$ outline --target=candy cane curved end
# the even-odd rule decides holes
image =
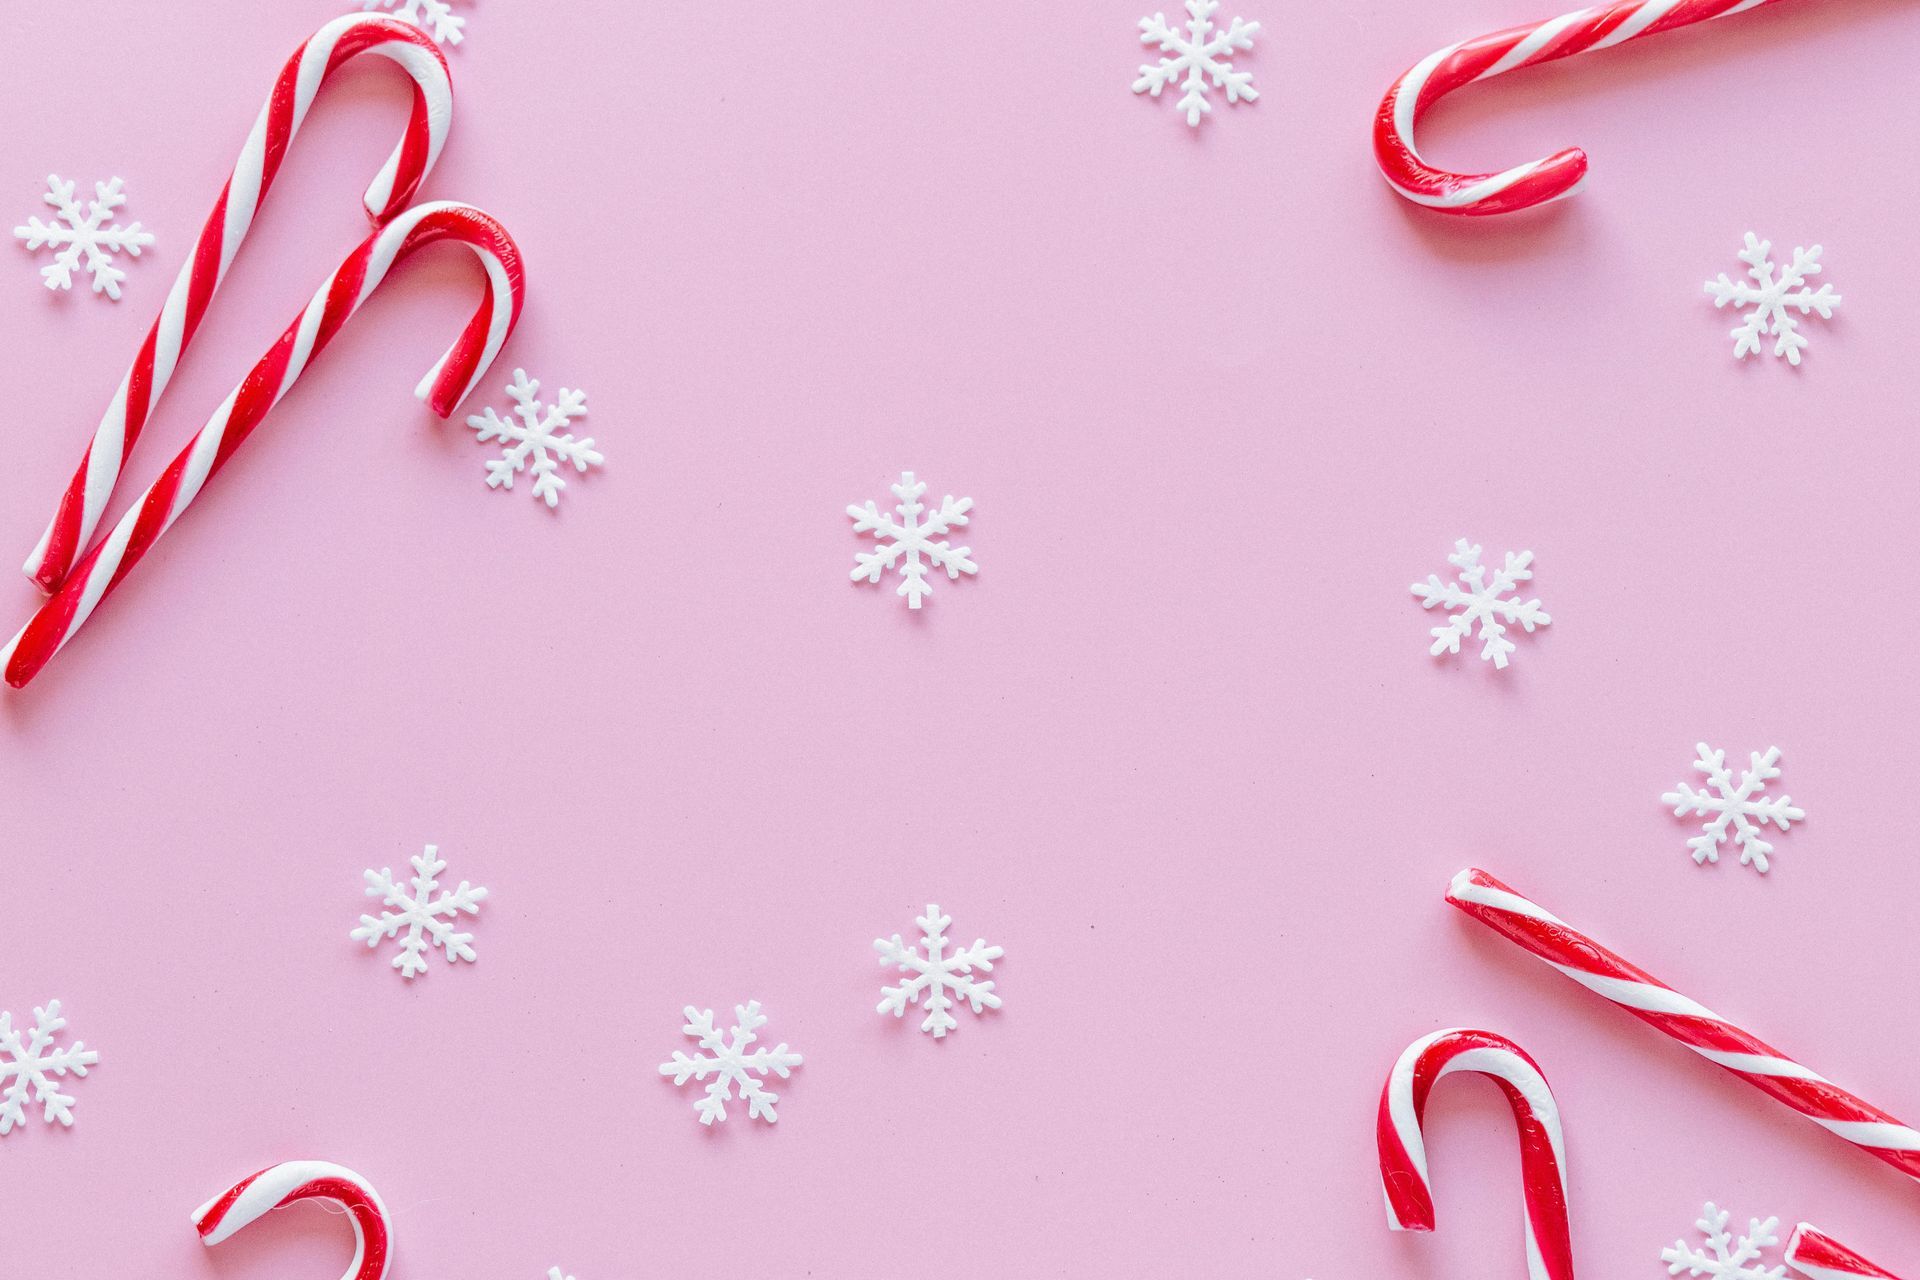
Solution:
[[[1564,1141],[1558,1106],[1540,1068],[1525,1051],[1508,1038],[1482,1030],[1450,1028],[1412,1043],[1397,1061],[1383,1092],[1377,1128],[1381,1174],[1390,1229],[1429,1233],[1436,1225],[1423,1130],[1425,1108],[1434,1085],[1450,1074],[1473,1073],[1491,1078],[1507,1097],[1520,1130],[1526,1215],[1526,1240],[1530,1280],[1571,1280],[1573,1276]]]
[[[1796,1271],[1812,1280],[1898,1280],[1900,1279],[1804,1221],[1798,1225],[1789,1242],[1785,1255],[1785,1262]]]
[[[131,452],[248,234],[282,164],[324,82],[344,65],[363,56],[379,56],[399,66],[412,81],[412,106],[400,140],[364,195],[363,206],[378,227],[407,208],[444,148],[452,121],[453,93],[445,56],[421,28],[389,16],[361,13],[332,20],[301,45],[282,68],[221,193],[169,291],[161,311],[102,418],[45,531],[22,567],[49,594],[61,584],[94,536]]]
[[[1448,46],[1428,56],[1400,77],[1386,93],[1375,116],[1373,138],[1376,160],[1389,185],[1405,199],[1438,212],[1467,216],[1486,216],[1512,212],[1565,199],[1581,190],[1588,173],[1588,156],[1577,147],[1495,173],[1461,174],[1431,166],[1419,155],[1414,138],[1417,123],[1438,100],[1464,86],[1526,66],[1548,62],[1770,4],[1776,0],[1617,0],[1533,24],[1512,28]]]
[[[362,1176],[342,1166],[321,1161],[299,1161],[277,1164],[250,1176],[196,1210],[192,1220],[205,1245],[216,1245],[269,1212],[301,1200],[321,1200],[336,1204],[346,1211],[355,1233],[355,1253],[343,1280],[385,1280],[392,1255],[393,1233],[388,1213],[377,1192]]]

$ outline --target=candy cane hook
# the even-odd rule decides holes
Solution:
[[[400,261],[421,247],[441,240],[466,245],[482,263],[487,277],[481,305],[456,342],[426,376],[416,392],[442,417],[449,415],[486,372],[518,321],[524,294],[524,274],[516,244],[496,220],[472,206],[442,202],[418,206],[400,215],[360,246],[325,283],[299,317],[122,520],[73,570],[59,589],[0,653],[7,684],[22,688],[62,647],[182,512]]]
[[[48,593],[58,587],[92,537],[130,453],[237,254],[272,183],[322,84],[340,67],[366,54],[386,58],[406,72],[413,82],[412,110],[401,140],[367,191],[363,203],[377,226],[406,208],[442,151],[451,124],[452,90],[445,58],[421,28],[381,15],[355,14],[327,23],[283,67],[232,172],[153,326],[102,419],[44,534],[23,568]]]
[[[1388,184],[1408,200],[1443,213],[1478,216],[1511,212],[1566,198],[1581,188],[1589,168],[1586,153],[1576,147],[1493,174],[1458,174],[1426,164],[1414,145],[1414,128],[1438,99],[1468,84],[1511,71],[1761,7],[1776,0],[1617,0],[1531,25],[1516,27],[1445,47],[1421,61],[1396,81],[1381,103],[1373,125],[1376,158]]]
[[[1812,1280],[1899,1280],[1899,1278],[1807,1223],[1800,1223],[1791,1238],[1785,1256],[1786,1262],[1798,1272]]]
[[[1455,1029],[1437,1032],[1409,1046],[1394,1068],[1383,1093],[1377,1127],[1380,1164],[1390,1228],[1397,1231],[1431,1232],[1436,1223],[1423,1131],[1424,1115],[1431,1090],[1440,1079],[1459,1072],[1481,1073],[1495,1081],[1506,1096],[1520,1129],[1525,1200],[1527,1256],[1530,1280],[1573,1280],[1564,1142],[1558,1106],[1538,1065],[1513,1041],[1488,1031]]]
[[[206,1246],[217,1245],[267,1213],[301,1200],[324,1200],[339,1205],[346,1211],[355,1231],[355,1254],[343,1280],[385,1280],[392,1254],[393,1234],[387,1212],[375,1189],[360,1175],[339,1165],[315,1161],[299,1161],[276,1164],[245,1179],[195,1211],[192,1219]]]

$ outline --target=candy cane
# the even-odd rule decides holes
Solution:
[[[1565,198],[1577,192],[1589,168],[1585,152],[1575,147],[1498,173],[1467,175],[1436,168],[1423,161],[1414,143],[1414,128],[1438,99],[1470,83],[1511,71],[1757,8],[1775,0],[1619,0],[1527,26],[1517,27],[1454,44],[1435,52],[1405,73],[1386,94],[1375,117],[1374,144],[1377,161],[1390,186],[1410,201],[1446,213],[1472,216],[1506,213]]]
[[[374,1188],[363,1177],[341,1166],[316,1160],[280,1163],[251,1176],[199,1208],[192,1217],[205,1245],[217,1245],[265,1214],[303,1199],[331,1201],[345,1209],[355,1231],[355,1254],[343,1280],[384,1280],[389,1268],[394,1238],[386,1209]]]
[[[1506,1038],[1487,1031],[1455,1029],[1438,1032],[1412,1044],[1400,1057],[1386,1085],[1379,1110],[1377,1139],[1389,1224],[1394,1231],[1434,1231],[1435,1213],[1423,1133],[1424,1115],[1431,1090],[1440,1079],[1458,1072],[1482,1073],[1495,1081],[1506,1096],[1520,1129],[1526,1214],[1526,1240],[1530,1280],[1573,1280],[1563,1133],[1557,1103],[1539,1067],[1524,1050]]]
[[[385,278],[396,262],[425,245],[444,240],[467,245],[481,262],[487,275],[482,305],[452,347],[428,373],[416,392],[444,417],[472,390],[491,364],[517,322],[523,302],[523,271],[518,250],[505,228],[488,215],[467,205],[441,202],[414,207],[369,237],[324,284],[305,310],[134,507],[87,556],[0,655],[6,681],[17,688],[25,685],[60,649],[180,514]]]
[[[416,190],[441,153],[451,124],[452,90],[445,58],[427,35],[411,24],[380,15],[356,14],[328,23],[296,52],[281,71],[229,179],[153,325],[101,421],[45,533],[23,568],[48,593],[60,585],[95,532],[129,453],[166,388],[251,227],[253,220],[323,82],[343,65],[363,55],[376,55],[397,63],[413,80],[413,103],[405,134],[365,194],[365,208],[378,226],[411,204]]]
[[[1796,1229],[1787,1247],[1786,1262],[1796,1270],[1813,1280],[1900,1280],[1890,1272],[1869,1261],[1807,1223],[1800,1223]]]
[[[1469,868],[1452,879],[1448,901],[1562,973],[1831,1132],[1916,1179],[1920,1179],[1920,1132],[1834,1085],[1737,1026],[1663,984],[1482,871]]]

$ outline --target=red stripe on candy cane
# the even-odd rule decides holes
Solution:
[[[1802,1223],[1796,1228],[1786,1251],[1786,1262],[1797,1271],[1813,1280],[1900,1280],[1894,1274],[1871,1262],[1809,1224]]]
[[[343,1280],[385,1280],[392,1255],[393,1233],[387,1213],[375,1189],[357,1173],[338,1165],[313,1160],[277,1164],[247,1178],[197,1210],[192,1219],[206,1246],[218,1244],[269,1212],[301,1200],[315,1199],[335,1203],[346,1211],[355,1233],[355,1253]]]

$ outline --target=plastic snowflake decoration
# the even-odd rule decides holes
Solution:
[[[714,1077],[694,1105],[703,1126],[727,1119],[725,1104],[737,1085],[739,1099],[747,1102],[749,1118],[778,1122],[774,1108],[779,1096],[764,1089],[760,1078],[772,1073],[786,1080],[792,1068],[802,1065],[802,1055],[790,1052],[784,1041],[772,1049],[748,1049],[758,1039],[756,1032],[768,1022],[758,1001],[735,1007],[735,1023],[729,1035],[716,1029],[713,1012],[686,1006],[684,1034],[697,1040],[705,1055],[696,1056],[675,1050],[671,1061],[658,1067],[662,1076],[672,1076],[675,1086],[682,1086],[690,1079],[704,1080],[710,1075]]]
[[[1774,336],[1773,354],[1797,367],[1808,341],[1800,331],[1800,321],[1788,312],[1796,311],[1803,317],[1813,312],[1828,320],[1842,299],[1827,284],[1814,291],[1806,281],[1823,270],[1819,262],[1823,247],[1795,248],[1791,263],[1779,269],[1771,259],[1771,241],[1761,241],[1749,231],[1739,259],[1747,263],[1749,281],[1732,281],[1725,273],[1705,284],[1705,291],[1714,298],[1715,307],[1751,308],[1741,325],[1730,331],[1735,343],[1735,356],[1742,359],[1761,350],[1763,336]]]
[[[1423,609],[1443,608],[1450,614],[1447,625],[1430,629],[1434,639],[1430,654],[1458,654],[1461,641],[1471,635],[1477,622],[1482,643],[1481,659],[1492,661],[1496,668],[1504,668],[1517,646],[1506,634],[1508,625],[1518,623],[1529,633],[1552,622],[1537,599],[1522,601],[1508,596],[1519,583],[1531,580],[1532,551],[1506,554],[1504,566],[1489,579],[1481,562],[1482,548],[1459,538],[1449,562],[1459,570],[1457,582],[1442,583],[1438,575],[1430,575],[1426,583],[1413,583],[1410,590],[1422,599]]]
[[[564,1276],[560,1267],[553,1267],[549,1269],[548,1280],[575,1280],[570,1276]]]
[[[415,871],[410,890],[396,883],[389,868],[364,873],[367,895],[381,897],[386,908],[379,917],[364,914],[350,936],[373,949],[384,939],[399,938],[400,950],[391,963],[409,980],[428,969],[426,953],[430,947],[440,947],[448,963],[476,960],[471,933],[454,932],[453,923],[462,912],[475,916],[489,891],[462,880],[456,890],[435,895],[446,862],[438,857],[437,846],[430,845],[411,859]]]
[[[945,496],[938,511],[920,520],[928,508],[919,501],[928,486],[908,470],[890,490],[899,501],[895,509],[900,519],[881,513],[872,499],[863,506],[848,505],[845,512],[855,520],[854,533],[873,532],[879,545],[875,551],[856,553],[856,567],[850,574],[851,581],[878,583],[884,572],[897,564],[902,581],[895,594],[906,597],[910,608],[919,609],[932,588],[925,580],[929,565],[945,570],[950,580],[978,572],[968,547],[952,548],[949,542],[932,539],[967,524],[972,498]]]
[[[469,416],[467,425],[477,431],[479,443],[503,442],[502,457],[487,463],[489,487],[513,489],[515,475],[531,468],[534,499],[543,500],[550,509],[556,507],[567,484],[559,473],[563,462],[581,473],[604,462],[591,437],[581,439],[557,433],[586,412],[586,393],[561,388],[557,402],[547,407],[537,399],[541,383],[528,379],[524,370],[518,368],[506,392],[515,404],[511,417],[499,417],[490,406],[482,415]]]
[[[84,1078],[99,1056],[97,1051],[88,1050],[77,1040],[67,1047],[54,1047],[53,1040],[68,1024],[60,1015],[60,1001],[51,999],[45,1008],[35,1008],[33,1030],[24,1033],[12,1025],[12,1014],[0,1011],[0,1085],[0,1137],[10,1133],[16,1125],[25,1125],[29,1102],[41,1105],[43,1122],[71,1127],[74,1098],[60,1091],[59,1080],[69,1075]]]
[[[1674,806],[1674,816],[1710,816],[1701,834],[1687,841],[1696,865],[1719,861],[1719,846],[1725,843],[1730,831],[1741,852],[1741,863],[1766,874],[1773,845],[1761,837],[1769,821],[1782,832],[1789,831],[1791,823],[1805,819],[1804,810],[1791,804],[1789,796],[1769,797],[1761,795],[1767,783],[1781,776],[1777,765],[1782,753],[1777,747],[1750,754],[1750,764],[1736,788],[1723,750],[1712,749],[1705,743],[1697,743],[1694,769],[1706,776],[1713,790],[1696,791],[1684,782],[1661,796],[1662,802]]]
[[[425,29],[434,41],[457,46],[464,38],[465,19],[454,14],[449,0],[361,0],[362,11],[393,10],[393,16]]]
[[[894,965],[900,972],[914,974],[903,985],[883,987],[883,998],[875,1011],[901,1017],[908,1004],[923,1004],[927,1012],[920,1029],[940,1039],[960,1024],[951,1013],[956,997],[969,1003],[976,1016],[985,1008],[998,1009],[1002,1003],[991,980],[976,981],[974,971],[989,972],[1004,953],[1002,947],[988,946],[979,938],[970,948],[947,955],[945,930],[952,920],[935,905],[929,904],[924,916],[917,918],[925,953],[904,944],[900,934],[873,942],[881,966]]]
[[[1784,1265],[1760,1266],[1764,1250],[1779,1246],[1778,1218],[1750,1219],[1748,1233],[1736,1242],[1727,1228],[1730,1214],[1709,1201],[1695,1225],[1705,1241],[1705,1249],[1690,1245],[1683,1238],[1661,1252],[1661,1260],[1667,1262],[1670,1276],[1711,1277],[1715,1280],[1782,1280],[1786,1273]]]
[[[40,269],[45,285],[49,290],[71,290],[73,271],[82,265],[83,256],[94,293],[119,301],[126,273],[115,264],[114,255],[120,252],[135,258],[154,243],[154,235],[141,230],[139,223],[105,225],[109,216],[126,202],[120,178],[95,183],[96,197],[83,208],[74,197],[75,182],[62,182],[56,174],[49,177],[44,202],[56,210],[59,218],[49,223],[32,216],[26,225],[14,228],[14,234],[31,252],[50,247],[57,250],[52,262]]]
[[[1156,45],[1163,55],[1157,64],[1143,64],[1132,88],[1135,93],[1148,92],[1158,99],[1163,89],[1179,78],[1184,93],[1176,106],[1186,113],[1188,125],[1196,128],[1213,109],[1204,82],[1210,76],[1215,87],[1225,88],[1228,103],[1257,100],[1258,93],[1252,86],[1252,73],[1234,70],[1229,55],[1234,51],[1250,51],[1261,24],[1234,18],[1225,30],[1217,29],[1211,19],[1220,6],[1219,0],[1184,0],[1189,19],[1183,29],[1169,25],[1162,12],[1140,20],[1142,44]]]

